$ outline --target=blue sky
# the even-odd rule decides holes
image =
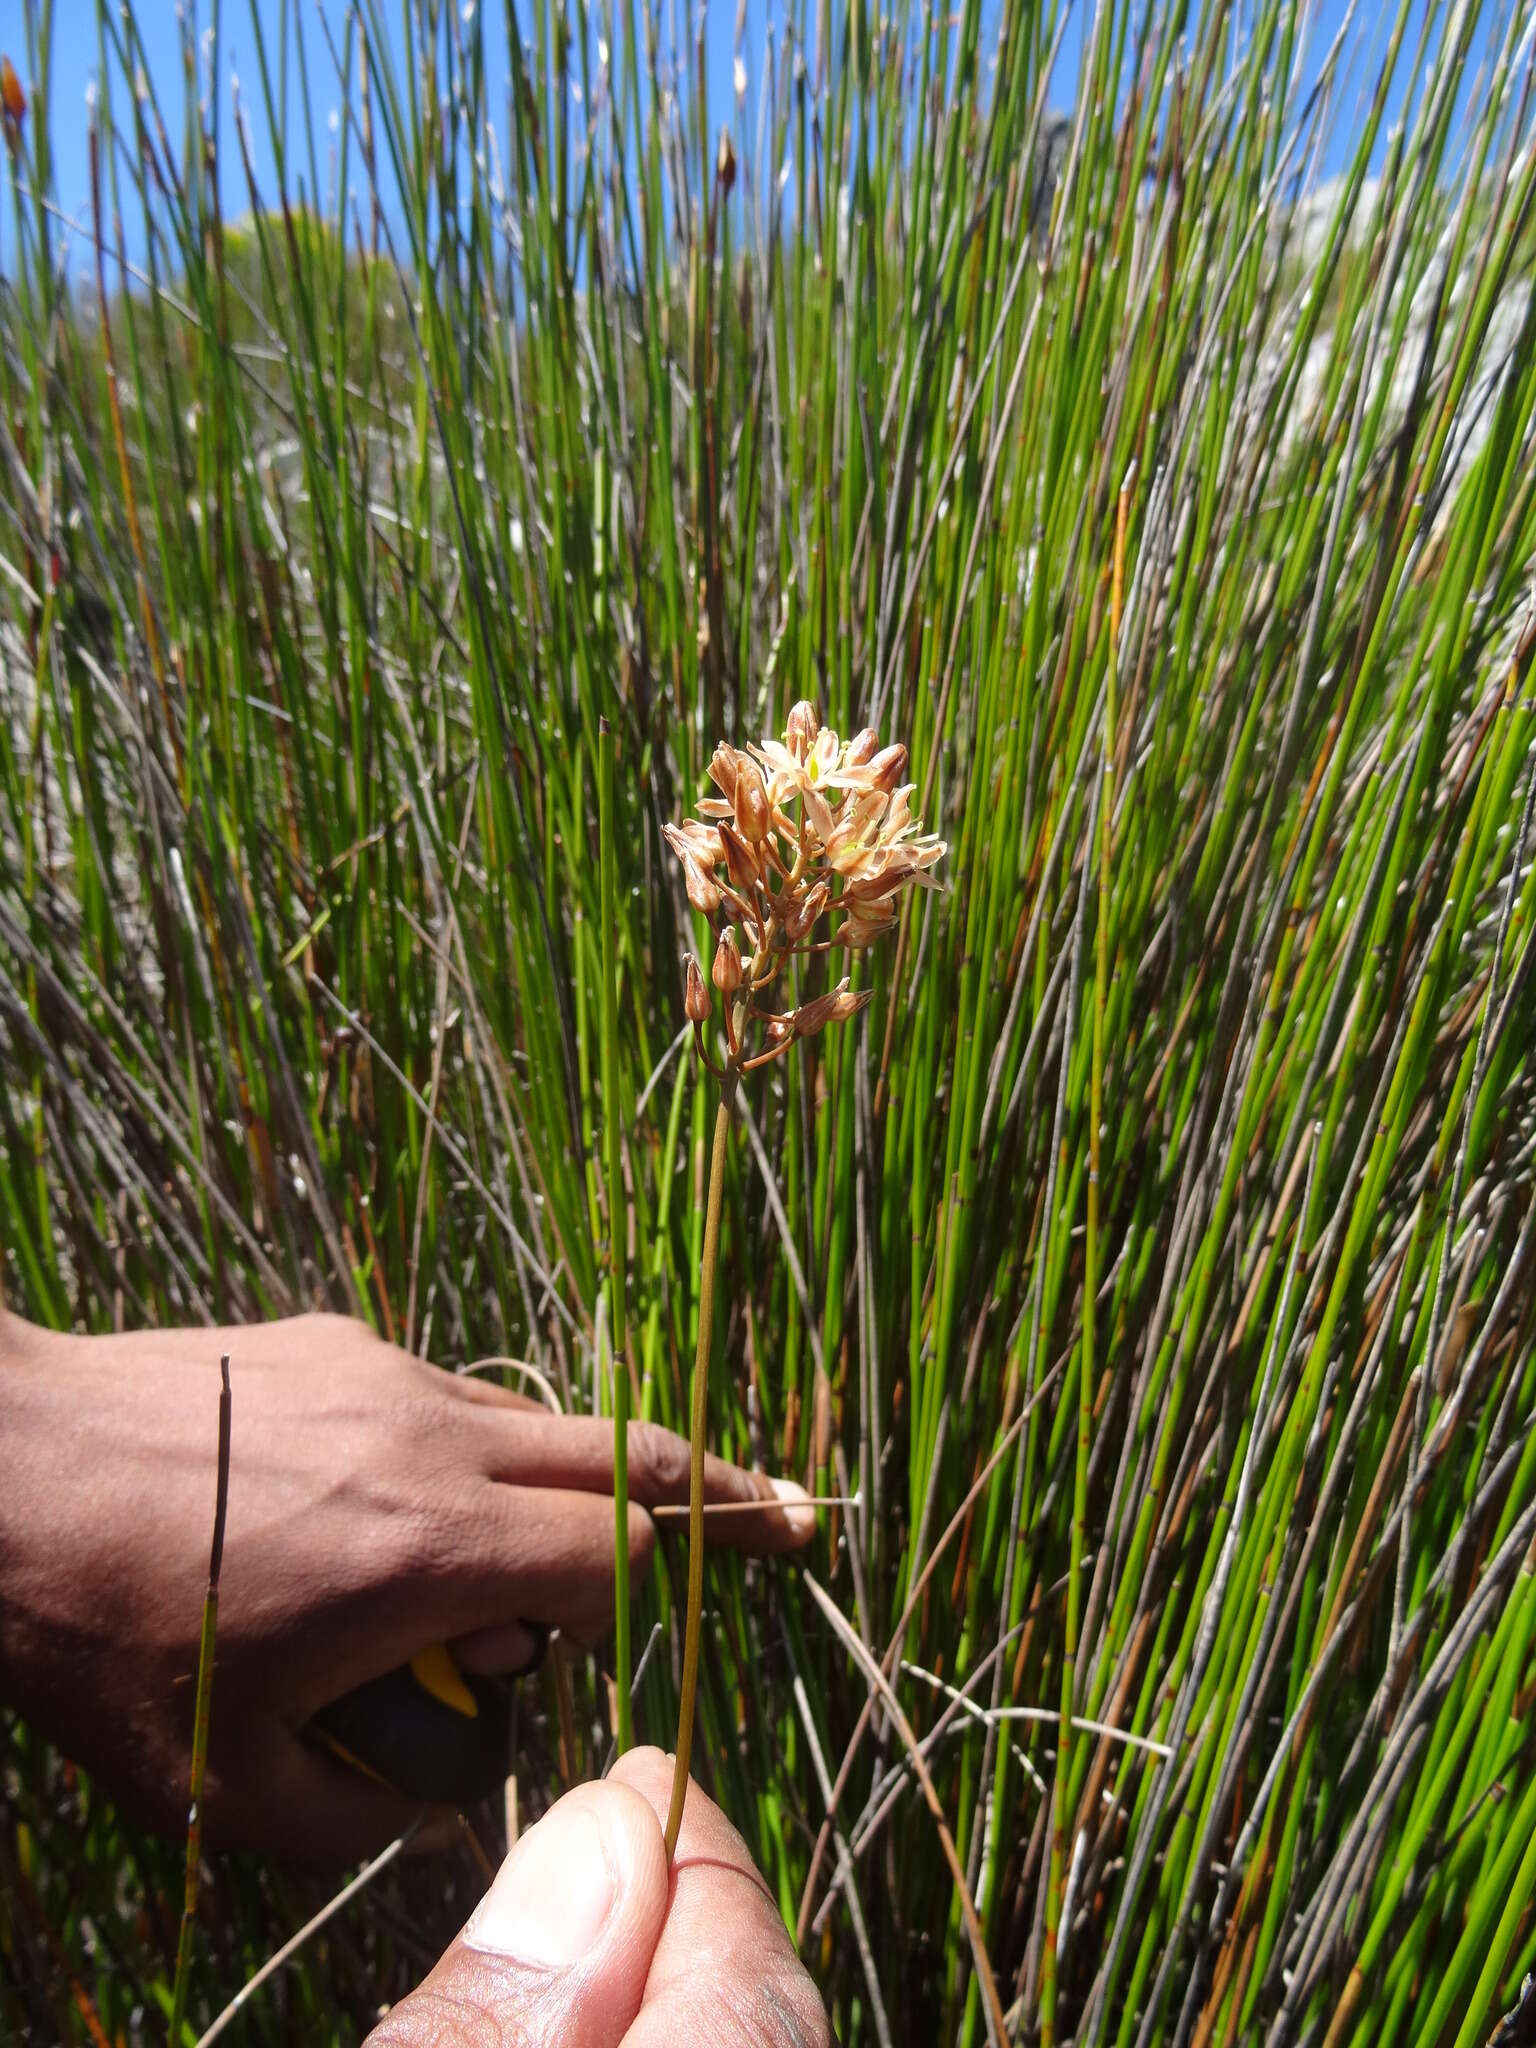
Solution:
[[[304,132],[291,27],[295,14],[302,18],[322,197],[330,175],[328,160],[341,93],[319,19],[323,12],[339,39],[345,0],[222,0],[217,61],[225,208],[234,216],[246,211],[246,187],[229,121],[232,77],[238,77],[248,116],[255,175],[267,199],[276,189],[274,156],[260,91],[255,22],[260,23],[275,68],[283,20],[289,21],[288,134],[296,140]],[[84,224],[90,218],[87,97],[100,73],[96,0],[54,0],[50,91],[56,198],[65,212]],[[748,133],[756,131],[755,113],[766,21],[778,15],[780,0],[746,0],[737,44],[738,0],[705,0],[706,81],[712,130],[734,107],[733,65],[738,48],[747,68]],[[171,0],[140,0],[136,10],[146,65],[173,140],[178,140],[185,93],[180,8]],[[1354,111],[1374,73],[1390,14],[1380,0],[1357,0],[1359,42],[1341,96],[1342,115],[1321,169],[1335,169],[1350,145]],[[504,0],[479,0],[485,8],[487,70],[493,105],[504,106],[508,70]],[[1062,108],[1071,106],[1087,8],[1079,4],[1070,14],[1051,100]],[[23,0],[0,0],[0,49],[8,50],[31,92],[37,89],[25,56]],[[1327,47],[1344,13],[1344,0],[1318,0],[1312,11],[1313,67]],[[690,44],[697,0],[657,0],[663,24],[675,19]],[[185,0],[201,35],[214,17],[214,0]],[[123,223],[130,261],[141,255],[142,230],[130,218]],[[383,0],[380,12],[398,34],[399,0]],[[1474,72],[1488,40],[1480,30],[1468,72]],[[1240,19],[1251,14],[1253,0],[1237,0]],[[87,251],[76,248],[76,269],[84,267]],[[1399,78],[1396,97],[1399,106],[1408,81]],[[0,270],[6,267],[5,243],[0,240]],[[307,178],[307,151],[299,160]]]

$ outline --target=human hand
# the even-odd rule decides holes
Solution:
[[[215,1503],[219,1353],[231,1354],[232,1454],[204,1811],[207,1840],[321,1863],[351,1861],[401,1831],[415,1804],[336,1761],[299,1732],[324,1704],[446,1640],[468,1671],[513,1674],[538,1658],[536,1624],[595,1641],[611,1621],[614,1523],[609,1421],[556,1416],[495,1385],[447,1373],[397,1350],[347,1318],[316,1316],[233,1329],[82,1338],[53,1335],[0,1315],[0,1693],[150,1825],[173,1832],[185,1825],[199,1634]],[[719,1517],[721,1538],[763,1552],[807,1541],[815,1521],[801,1490],[710,1460],[706,1490],[714,1501],[770,1501],[762,1512]],[[629,1451],[631,1568],[643,1572],[656,1539],[648,1508],[687,1499],[688,1445],[656,1426],[632,1425]]]
[[[675,1861],[669,1874],[661,1831],[671,1792],[671,1763],[658,1749],[641,1749],[623,1756],[607,1780],[574,1788],[519,1841],[464,1930],[417,1991],[392,2008],[365,2048],[833,2048],[826,2012],[740,1836],[713,1802],[690,1782]]]

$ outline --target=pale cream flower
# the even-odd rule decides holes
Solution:
[[[882,747],[874,728],[864,728],[847,742],[821,723],[814,706],[802,701],[792,709],[783,735],[741,750],[721,741],[707,768],[716,792],[699,801],[697,818],[662,828],[682,864],[689,901],[709,918],[718,940],[710,977],[725,998],[728,1058],[740,1069],[774,1058],[791,1043],[855,1014],[870,998],[872,990],[852,991],[847,980],[785,1013],[768,1007],[767,998],[787,960],[868,946],[894,925],[899,894],[909,886],[937,887],[933,871],[948,847],[911,817],[914,784],[902,782],[909,756],[901,743]],[[817,939],[814,928],[827,912],[840,915],[829,939]],[[690,980],[693,1022],[703,985]]]

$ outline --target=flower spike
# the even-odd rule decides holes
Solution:
[[[948,847],[912,818],[907,747],[899,741],[883,746],[874,727],[864,727],[846,742],[821,721],[814,705],[802,700],[792,708],[783,735],[743,749],[718,743],[707,770],[717,794],[701,800],[698,817],[662,829],[682,864],[688,900],[709,919],[718,939],[709,978],[725,999],[729,1064],[742,1071],[862,1009],[872,991],[850,991],[847,981],[779,1016],[756,999],[768,995],[790,955],[867,948],[894,925],[898,898],[910,886],[935,886],[932,872]],[[826,914],[838,917],[829,939],[816,939],[816,926]]]

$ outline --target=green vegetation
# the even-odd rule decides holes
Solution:
[[[507,98],[457,6],[364,4],[326,41],[297,6],[241,83],[251,120],[271,123],[278,185],[246,190],[227,93],[181,122],[179,79],[143,81],[132,7],[101,9],[99,294],[61,280],[43,92],[12,144],[0,373],[0,1228],[8,1301],[55,1324],[238,1318],[326,1302],[447,1364],[507,1352],[539,1364],[570,1407],[611,1409],[615,1353],[635,1412],[685,1429],[710,1095],[682,1038],[681,956],[703,940],[659,828],[690,810],[715,741],[777,729],[795,698],[908,741],[924,819],[951,841],[943,891],[908,904],[864,1015],[764,1074],[730,1154],[716,1304],[711,1440],[845,1497],[801,1567],[709,1564],[696,1757],[784,1903],[846,2043],[985,2041],[970,1901],[1015,2040],[1481,2044],[1536,1956],[1536,1431],[1535,849],[1536,167],[1524,8],[1404,8],[1303,90],[1291,0],[1146,12],[1107,0],[1085,31],[1075,125],[1054,196],[1031,176],[1058,20],[1025,0],[897,12],[791,6],[723,108],[667,9],[526,10]],[[180,1847],[148,1843],[12,1721],[0,1794],[0,2025],[163,2039],[182,1885]],[[228,2038],[345,2040],[422,1969],[481,1883],[471,1858],[389,1867],[256,1999]],[[204,1883],[188,2022],[203,2026],[323,1894],[238,1863]],[[565,1741],[553,1669],[520,1712],[524,1810],[602,1765],[611,1734],[602,1659],[573,1659]],[[635,1735],[667,1743],[676,1720],[683,1546],[673,1538],[632,1611]],[[1330,129],[1354,151],[1325,204],[1302,198]],[[29,0],[18,71],[46,76],[47,5]],[[962,1894],[907,1756],[903,1718],[953,1840]],[[242,234],[220,221],[210,167],[213,123]],[[117,217],[139,221],[144,280],[120,268]]]

